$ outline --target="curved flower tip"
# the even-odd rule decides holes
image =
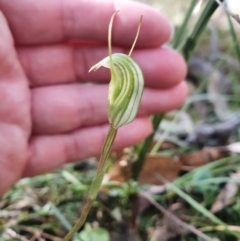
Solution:
[[[108,68],[110,68],[110,61],[109,57],[107,57],[105,58],[90,68],[88,72],[95,71],[101,67],[102,66]]]

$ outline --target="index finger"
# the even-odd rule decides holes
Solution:
[[[87,0],[54,0],[48,1],[16,0],[6,1],[0,0],[0,7],[8,21],[11,30],[17,45],[46,44],[60,42],[73,39],[90,40],[102,42],[107,42],[107,36],[109,21],[112,14],[117,10],[121,11],[115,19],[113,29],[113,44],[123,46],[130,46],[135,36],[140,15],[144,15],[144,19],[142,25],[140,34],[137,42],[137,46],[142,47],[154,47],[159,46],[169,40],[171,33],[171,26],[167,19],[153,9],[146,5],[134,2],[123,1]]]

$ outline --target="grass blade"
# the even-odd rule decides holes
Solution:
[[[168,182],[164,179],[161,177],[160,176],[161,181],[165,182],[167,185],[168,189],[172,190],[173,191],[177,194],[193,207],[195,209],[198,211],[207,218],[211,220],[214,223],[223,226],[228,233],[233,235],[237,237],[238,238],[240,238],[240,233],[238,234],[229,230],[227,224],[226,224],[221,220],[209,211],[190,196],[186,193],[180,189],[175,185],[172,183]]]

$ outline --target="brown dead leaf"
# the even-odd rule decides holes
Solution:
[[[224,157],[228,155],[228,152],[227,152],[221,149],[223,148],[213,147],[206,147],[202,149],[202,150],[189,153],[186,153],[180,156],[180,160],[182,164],[182,170],[191,170],[197,167],[201,166],[210,162]]]
[[[188,171],[200,166],[229,155],[229,150],[224,147],[206,147],[201,150],[185,154],[172,156],[160,155],[159,154],[154,156],[148,154],[146,157],[146,160],[142,169],[139,175],[138,181],[140,184],[144,184],[159,185],[164,184],[159,180],[159,176],[161,176],[169,181],[172,181],[178,177],[181,170]],[[113,181],[119,183],[127,182],[131,178],[132,172],[132,163],[136,161],[136,157],[132,156],[129,152],[130,149],[127,148],[122,151],[114,152],[113,157],[116,161],[108,173],[103,182]]]
[[[139,176],[138,180],[140,184],[146,183],[154,185],[158,185],[162,184],[158,177],[159,175],[163,177],[169,181],[173,181],[174,179],[178,177],[181,166],[180,162],[179,157],[175,157],[159,155],[153,156],[147,155],[146,160]],[[109,170],[107,181],[116,181],[121,183],[129,180],[131,176],[131,165],[130,161],[123,157],[116,161],[110,171]]]
[[[210,210],[210,211],[214,213],[219,211],[221,210],[228,205],[232,203],[233,200],[232,200],[238,189],[239,184],[235,182],[228,182],[221,191],[217,197]],[[240,170],[236,171],[238,172],[233,173],[230,177],[235,178],[240,178]]]
[[[145,183],[149,183],[153,185],[159,185],[163,184],[159,179],[159,175],[163,177],[169,181],[172,181],[178,177],[181,167],[181,163],[178,156],[173,157],[169,156],[158,155],[154,156],[147,155],[147,160],[146,160],[141,172],[140,173],[138,182],[142,184]]]
[[[184,230],[182,226],[174,222],[173,221],[172,219],[165,215],[164,214],[163,220],[162,218],[161,222],[157,222],[157,225],[155,229],[151,230],[149,230],[150,232],[151,240],[156,241],[166,241],[172,238],[179,236],[181,236],[185,230]],[[181,203],[175,203],[169,208],[169,212],[176,217],[181,219],[181,216],[184,212],[184,210]]]

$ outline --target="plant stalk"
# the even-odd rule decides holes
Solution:
[[[187,27],[191,16],[196,4],[199,1],[197,0],[192,0],[190,5],[184,18],[183,22],[179,28],[178,30],[177,28],[176,34],[171,45],[174,49],[178,47],[186,31],[186,29]]]
[[[227,17],[229,25],[230,31],[233,41],[235,49],[235,52],[239,63],[240,65],[240,47],[238,43],[239,42],[238,39],[237,35],[234,28],[230,15],[227,12],[226,16],[227,14]]]
[[[178,49],[183,55],[186,61],[188,61],[196,47],[200,37],[202,34],[210,18],[215,11],[218,7],[219,6],[218,3],[215,2],[215,0],[207,0],[204,8],[201,14],[199,19],[195,25],[187,38],[183,42],[183,44],[179,45]],[[221,0],[222,2],[224,1],[222,0]]]
[[[96,175],[92,182],[87,199],[86,203],[84,207],[80,217],[77,222],[74,226],[65,237],[62,241],[69,241],[73,236],[83,225],[84,224],[89,212],[96,197],[100,188],[107,166],[108,161],[108,157],[110,153],[111,149],[117,133],[117,129],[115,129],[111,126],[110,126],[106,139],[105,139],[101,153],[100,161],[99,162]]]

